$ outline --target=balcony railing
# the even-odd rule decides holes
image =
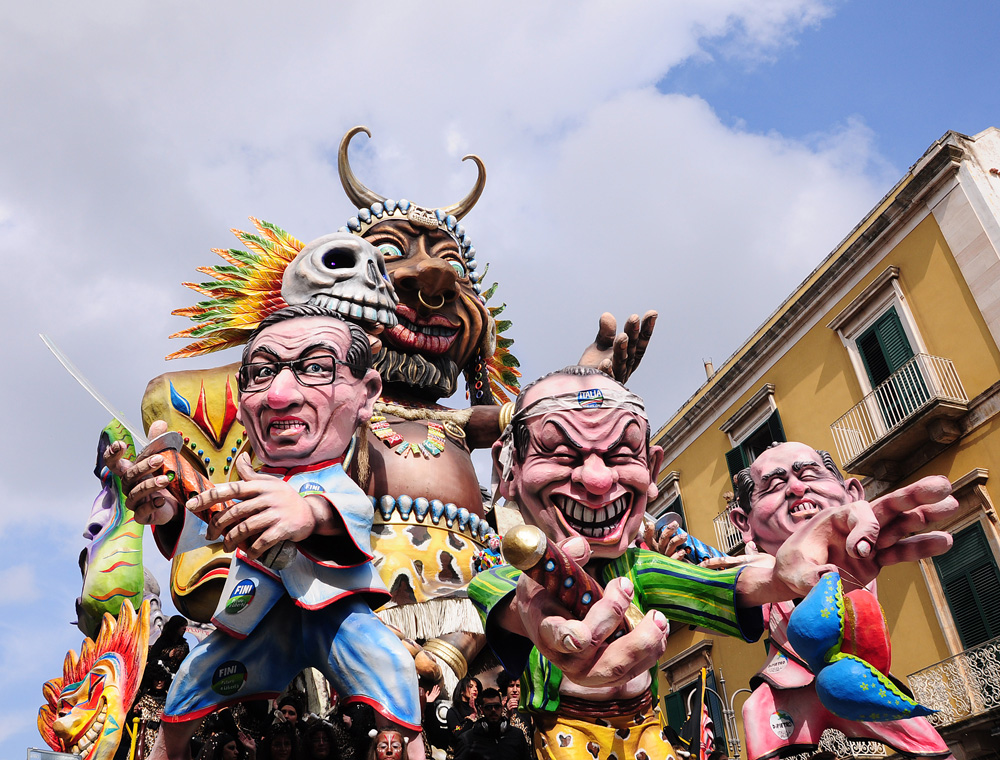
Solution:
[[[968,403],[968,397],[951,360],[924,354],[917,354],[870,393],[865,398],[830,426],[841,462],[850,462],[903,425],[935,400],[963,403]]]
[[[947,726],[982,714],[1000,707],[1000,636],[920,671],[909,676],[909,684],[917,700],[925,706],[940,711],[927,717],[937,727]]]
[[[713,519],[717,542],[717,547],[727,554],[733,554],[735,549],[743,544],[743,540],[740,531],[734,526],[730,520],[729,515],[736,507],[736,501],[729,503],[724,511],[719,514]]]

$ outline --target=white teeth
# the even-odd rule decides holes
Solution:
[[[429,325],[420,325],[412,322],[404,317],[400,316],[398,318],[400,324],[409,331],[415,333],[435,337],[449,337],[457,333],[459,329],[450,327]]]
[[[623,496],[611,503],[597,509],[587,508],[582,504],[566,496],[558,495],[553,497],[553,501],[571,524],[573,528],[586,537],[603,538],[614,531],[627,508],[627,498]]]

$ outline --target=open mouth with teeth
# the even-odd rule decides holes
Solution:
[[[91,721],[71,740],[72,744],[66,750],[72,754],[77,754],[86,758],[91,755],[102,732],[107,718],[108,708],[106,699],[101,697],[101,706]]]
[[[624,524],[631,502],[631,495],[627,494],[609,503],[597,508],[587,506],[567,496],[554,494],[551,499],[558,509],[567,526],[580,535],[592,539],[618,538],[619,528]]]
[[[278,419],[269,423],[268,427],[268,431],[279,435],[286,431],[291,431],[298,430],[305,431],[307,427],[306,423],[297,419]]]
[[[397,324],[397,317],[391,305],[382,302],[374,303],[360,303],[345,297],[341,297],[324,293],[319,293],[314,295],[309,299],[309,303],[335,311],[351,319],[381,324],[387,327],[391,327]]]
[[[385,336],[389,342],[400,348],[412,350],[434,355],[444,354],[454,342],[459,332],[459,328],[454,326],[444,317],[436,315],[426,319],[418,319],[415,311],[406,307],[401,304],[396,313],[399,323],[386,331]]]
[[[810,500],[806,499],[802,499],[793,503],[788,512],[792,518],[798,520],[808,520],[821,512],[821,507]]]

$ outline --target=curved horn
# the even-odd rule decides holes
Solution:
[[[377,202],[384,202],[385,198],[375,193],[362,184],[356,177],[349,164],[348,155],[348,146],[354,135],[363,132],[370,138],[371,134],[366,126],[355,126],[348,131],[340,143],[338,154],[338,165],[339,175],[345,192],[350,200],[358,208],[367,208]]]
[[[458,219],[462,219],[474,206],[480,197],[485,187],[486,179],[486,171],[483,161],[476,155],[470,154],[463,157],[463,161],[471,159],[475,162],[478,168],[478,174],[476,184],[467,196],[462,201],[441,210],[445,215],[453,215]]]

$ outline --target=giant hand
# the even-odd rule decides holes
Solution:
[[[123,489],[127,494],[125,507],[135,513],[135,520],[141,524],[160,525],[170,522],[178,513],[180,505],[168,490],[169,480],[162,472],[164,457],[157,453],[133,463],[123,458],[127,446],[121,441],[115,441],[104,452],[104,462],[107,467],[121,478]],[[149,428],[148,434],[151,440],[168,431],[167,423],[158,419]]]
[[[641,320],[635,313],[629,317],[622,333],[617,333],[617,324],[613,315],[606,312],[600,317],[598,333],[593,343],[584,352],[579,361],[580,365],[597,367],[607,374],[624,384],[637,368],[645,352],[652,334],[658,314],[652,310],[646,312]]]
[[[942,476],[930,476],[869,502],[859,501],[822,511],[786,540],[776,555],[775,578],[800,596],[808,592],[825,572],[839,570],[847,590],[867,585],[885,566],[928,558],[945,552],[952,546],[952,537],[947,532],[928,530],[929,526],[950,518],[958,508],[958,502],[951,495],[951,483]]]
[[[248,454],[244,453],[236,459],[236,468],[242,480],[221,484],[190,499],[185,506],[192,512],[200,513],[217,504],[223,504],[234,499],[239,502],[216,515],[211,522],[210,534],[223,537],[225,550],[232,551],[239,546],[252,559],[257,559],[269,549],[286,540],[294,542],[302,541],[316,532],[334,534],[336,521],[329,503],[319,496],[302,497],[292,486],[280,478],[253,471]]]
[[[633,597],[633,586],[627,578],[615,579],[606,587],[603,598],[594,603],[582,619],[578,619],[562,605],[556,597],[525,574],[519,579],[515,596],[505,621],[510,629],[530,639],[542,655],[562,670],[567,678],[582,686],[604,687],[620,685],[649,670],[666,649],[668,626],[666,618],[658,611],[649,612],[634,629],[614,640],[610,640],[625,618]],[[560,548],[581,566],[589,559],[590,549],[586,541],[580,538],[571,538],[561,543]]]

